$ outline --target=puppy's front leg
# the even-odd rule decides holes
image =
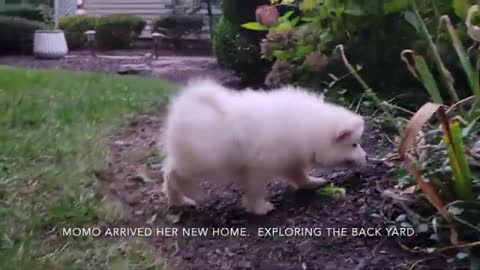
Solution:
[[[243,180],[244,194],[242,200],[242,204],[246,211],[253,214],[258,215],[264,215],[273,210],[274,208],[273,204],[266,200],[265,198],[267,194],[266,189],[267,180],[264,175],[258,173],[250,172],[245,175],[245,177]]]
[[[172,170],[165,173],[164,176],[163,191],[167,198],[170,205],[179,206],[196,206],[196,202],[189,198],[184,196],[185,190],[188,190],[190,183],[182,178],[173,170]]]
[[[323,186],[328,183],[326,182],[328,181],[323,178],[316,178],[318,177],[309,176],[304,169],[300,168],[296,168],[289,171],[287,176],[289,180],[295,184],[296,188],[301,189],[315,189]]]

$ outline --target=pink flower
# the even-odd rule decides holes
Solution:
[[[262,5],[256,8],[256,21],[263,25],[267,27],[271,27],[272,26],[278,21],[279,17],[278,11],[274,6],[266,5]]]

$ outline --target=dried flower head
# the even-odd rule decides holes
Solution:
[[[278,21],[279,17],[278,11],[275,6],[266,5],[262,5],[256,8],[256,21],[263,25],[267,27],[271,27],[272,26]]]
[[[272,69],[265,79],[265,83],[269,86],[277,86],[288,83],[292,80],[293,76],[293,68],[291,64],[289,62],[281,60],[277,60],[272,67]]]
[[[303,37],[306,43],[312,45],[316,45],[319,41],[319,37],[315,32],[314,30],[310,29],[304,33],[304,37]]]
[[[290,49],[295,47],[296,45],[295,33],[293,29],[287,29],[289,30],[277,31],[269,31],[269,32],[266,37],[269,42],[277,44],[284,48]]]
[[[305,68],[310,71],[317,72],[321,71],[325,68],[328,63],[328,60],[326,56],[319,51],[315,51],[310,53],[306,56],[304,63]]]

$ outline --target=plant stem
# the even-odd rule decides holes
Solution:
[[[346,57],[344,50],[344,46],[341,44],[334,49],[336,50],[340,50],[340,53],[345,66],[346,66],[349,71],[361,85],[364,90],[365,94],[373,99],[374,103],[386,113],[387,115],[388,120],[393,124],[399,133],[400,135],[402,131],[400,128],[396,123],[395,118],[391,112],[389,111],[390,107],[385,105],[385,102],[382,102],[369,86],[361,77],[353,66],[351,65]]]
[[[441,57],[435,44],[420,14],[415,0],[411,0],[411,5],[416,18],[419,23],[421,31],[425,38],[426,38],[430,48],[432,51],[436,65],[439,70],[443,82],[447,88],[450,95],[454,102],[458,102],[460,100],[455,90],[451,81],[449,73],[441,59]]]

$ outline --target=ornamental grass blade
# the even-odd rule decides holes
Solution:
[[[450,240],[453,245],[458,245],[458,233],[449,212],[445,209],[445,204],[438,194],[438,193],[435,187],[423,177],[421,171],[418,167],[418,163],[413,156],[408,153],[408,150],[412,148],[414,144],[416,136],[423,126],[432,116],[436,112],[441,109],[443,105],[432,103],[426,103],[420,108],[410,120],[407,126],[399,148],[399,152],[405,163],[406,168],[410,175],[415,179],[418,186],[426,195],[430,202],[450,225]]]

